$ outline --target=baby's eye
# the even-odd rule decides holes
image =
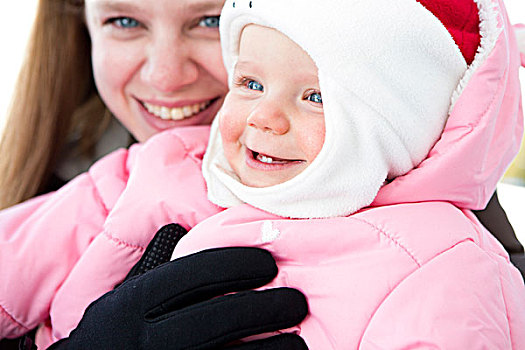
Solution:
[[[258,82],[254,80],[247,80],[245,83],[245,85],[248,89],[260,91],[264,91],[264,89],[262,85]]]
[[[218,28],[219,26],[220,20],[220,16],[216,15],[218,16],[206,16],[200,19],[199,23],[197,24],[201,27],[214,28]]]
[[[306,96],[306,100],[316,103],[322,104],[322,97],[320,92],[313,92]]]
[[[118,27],[126,29],[131,29],[140,26],[140,22],[130,17],[114,17],[116,18],[111,18],[106,21],[106,23],[111,24],[113,24]]]

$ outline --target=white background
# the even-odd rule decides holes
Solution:
[[[7,1],[0,1],[0,128],[1,128],[11,95],[12,88],[17,76],[23,57],[27,38],[30,31],[36,8],[37,0],[27,0]],[[521,241],[525,242],[525,199],[525,187],[520,187],[504,184],[500,184],[498,191],[501,201]],[[525,23],[525,0],[504,0],[512,23]],[[525,97],[525,69],[521,69],[521,80]]]

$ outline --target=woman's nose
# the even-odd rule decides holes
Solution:
[[[261,103],[249,114],[247,121],[248,125],[264,132],[268,132],[277,135],[282,135],[289,131],[290,127],[289,118],[280,104],[273,101],[266,101]]]
[[[159,91],[168,93],[176,91],[197,81],[199,74],[199,69],[197,63],[192,60],[190,47],[181,40],[168,41],[164,40],[156,40],[150,47],[144,64],[141,71],[141,77],[143,81]]]

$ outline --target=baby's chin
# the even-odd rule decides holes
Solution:
[[[244,185],[248,187],[255,188],[265,188],[270,187],[279,183],[268,183],[264,181],[245,180],[241,179],[240,182]]]
[[[297,162],[292,166],[287,166],[281,167],[278,165],[273,169],[254,169],[250,167],[232,167],[238,181],[245,186],[253,188],[266,188],[276,186],[292,180],[304,171],[307,167],[307,162]]]
[[[248,187],[257,188],[266,188],[278,185],[288,181],[295,177],[296,176],[291,176],[293,177],[285,178],[275,178],[269,177],[254,179],[255,178],[243,179],[241,177],[240,181],[242,184]]]

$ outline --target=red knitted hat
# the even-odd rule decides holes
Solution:
[[[441,21],[453,38],[463,55],[468,65],[470,65],[474,59],[474,57],[480,44],[479,15],[478,8],[474,0],[416,0],[431,12]]]

